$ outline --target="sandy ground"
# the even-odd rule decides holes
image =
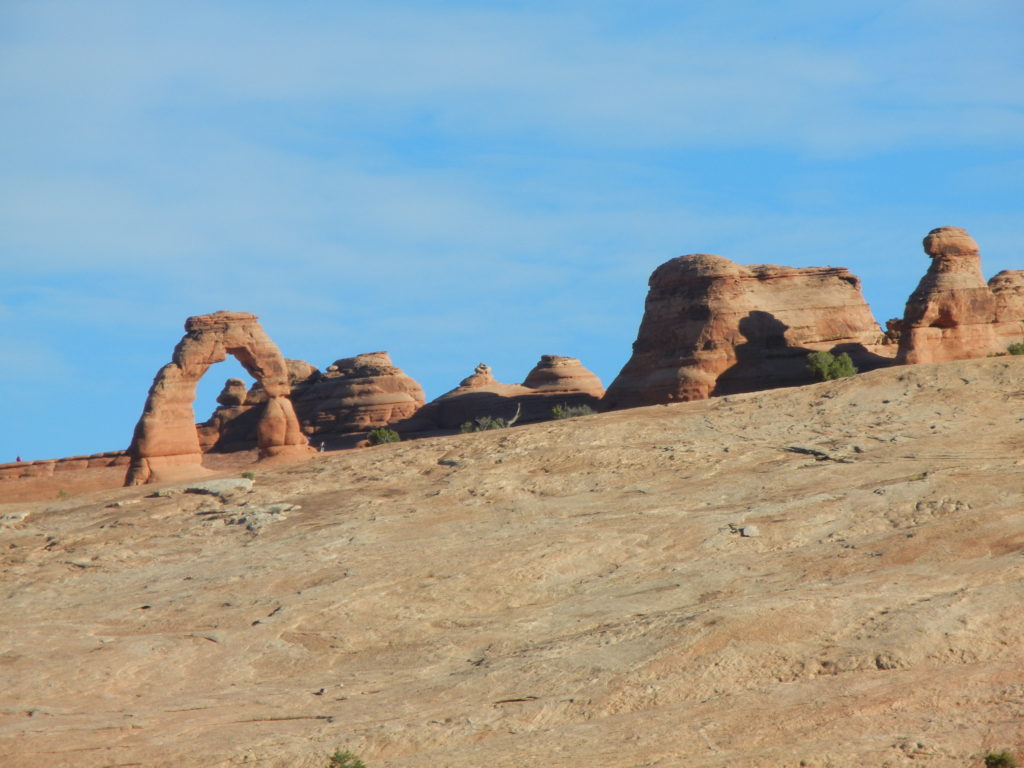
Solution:
[[[337,747],[357,752],[371,768],[730,766],[976,766],[990,750],[1024,751],[1024,359],[995,359],[886,369],[831,383],[314,456],[300,465],[256,469],[255,488],[214,496],[147,487],[87,492],[67,499],[0,504],[3,603],[0,615],[0,752],[3,766],[257,766],[322,768]]]

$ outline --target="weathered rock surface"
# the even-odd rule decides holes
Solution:
[[[605,395],[603,406],[610,409],[700,399],[711,396],[807,383],[806,356],[810,351],[848,352],[861,372],[889,364],[893,351],[882,346],[882,333],[861,293],[859,279],[844,268],[830,267],[793,268],[770,265],[742,266],[718,255],[696,254],[675,258],[657,268],[650,279],[644,315],[631,357]]]
[[[469,421],[485,416],[509,419],[519,414],[518,422],[525,423],[550,419],[552,408],[557,405],[598,407],[603,391],[599,378],[583,366],[578,359],[555,355],[543,355],[522,384],[504,384],[495,379],[489,366],[482,363],[477,366],[473,374],[461,381],[458,387],[440,396],[416,414],[415,421],[418,428],[454,429]]]
[[[229,407],[242,405],[245,401],[248,393],[246,385],[243,380],[236,378],[229,378],[225,383],[224,387],[216,399],[217,403],[223,406]]]
[[[336,360],[323,374],[310,374],[296,383],[291,396],[304,432],[315,440],[325,436],[362,432],[370,429],[396,424],[410,417],[423,406],[425,399],[422,387],[393,363],[387,351],[379,351]]]
[[[393,363],[388,353],[380,351],[337,360],[322,373],[306,361],[286,359],[291,390],[290,397],[303,433],[315,444],[327,439],[364,432],[375,427],[394,426],[404,429],[418,426],[409,419],[423,406],[425,399],[422,387]],[[255,445],[258,408],[269,400],[265,391],[257,381],[239,406],[222,406],[199,428],[204,450],[223,451],[238,450]]]
[[[898,363],[910,364],[982,357],[1000,350],[994,326],[997,320],[997,302],[982,274],[979,247],[964,229],[956,227],[941,227],[931,231],[923,240],[924,250],[932,259],[929,269],[907,301],[901,329]],[[1013,304],[1012,289],[1005,292],[1005,304]]]
[[[372,768],[799,767],[965,768],[1002,749],[1020,752],[1024,693],[1024,530],[1024,471],[1021,423],[1005,414],[1019,400],[1024,359],[1007,357],[877,370],[842,381],[532,425],[487,434],[447,436],[317,456],[291,468],[260,467],[254,488],[230,501],[192,493],[150,499],[150,488],[126,488],[59,501],[0,505],[0,566],[5,586],[0,622],[0,762],[12,768],[92,768],[139,765],[149,768],[324,768],[335,749],[353,750]]]
[[[1010,343],[1024,343],[1024,270],[1002,270],[987,282],[995,301],[995,322],[994,331],[997,346],[1004,348]]]
[[[52,476],[56,473],[72,472],[80,470],[126,466],[129,462],[129,458],[125,451],[109,451],[102,453],[43,460],[16,462],[0,464],[0,481]]]
[[[260,384],[267,397],[256,426],[258,448],[263,458],[305,455],[311,452],[288,397],[290,386],[287,367],[277,348],[266,334],[253,313],[221,312],[191,317],[185,323],[186,334],[175,348],[171,362],[159,371],[152,386],[128,452],[132,458],[125,484],[133,485],[179,479],[202,473],[202,454],[192,406],[197,382],[213,364],[224,360],[231,353]]]
[[[523,382],[523,386],[537,393],[556,395],[581,395],[599,399],[604,395],[604,388],[599,378],[589,370],[576,358],[554,355],[542,355],[536,366],[532,369]]]
[[[256,441],[257,424],[262,413],[262,406],[266,401],[265,393],[261,390],[262,397],[260,405],[247,402],[249,393],[245,384],[241,379],[231,378],[226,381],[224,387],[217,398],[218,406],[207,421],[196,425],[200,446],[202,452],[244,450],[255,447]]]

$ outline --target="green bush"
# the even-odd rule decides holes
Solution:
[[[241,473],[241,477],[244,479],[255,480],[255,474],[250,471],[246,471]]]
[[[1007,350],[1010,355],[1024,355],[1024,342],[1020,343],[1013,343],[1008,346]]]
[[[337,750],[334,754],[329,757],[329,762],[326,768],[366,768],[365,763],[352,752]]]
[[[478,417],[471,421],[464,422],[460,428],[461,433],[466,433],[508,428],[514,425],[520,417],[521,413],[521,405],[517,405],[516,413],[509,419],[497,417],[487,416]]]
[[[1013,754],[1008,751],[1004,750],[1000,752],[990,753],[984,757],[984,764],[986,768],[1016,768],[1017,764],[1016,760]]]
[[[553,407],[551,412],[554,419],[563,419],[576,417],[595,414],[596,410],[587,405],[571,406],[564,404],[558,404]]]
[[[394,430],[384,427],[380,428],[371,429],[368,434],[368,439],[371,445],[378,445],[386,443],[400,442],[400,435]]]
[[[826,351],[808,353],[806,370],[816,381],[827,381],[854,375],[857,371],[849,355],[845,352],[835,356]]]

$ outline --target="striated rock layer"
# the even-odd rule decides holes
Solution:
[[[1002,270],[987,282],[995,301],[995,322],[994,329],[997,345],[1003,348],[1012,343],[1024,343],[1024,270]]]
[[[860,280],[843,267],[794,268],[771,265],[742,266],[718,255],[696,254],[675,258],[657,268],[650,279],[644,314],[632,356],[605,394],[603,406],[608,409],[703,399],[710,396],[807,383],[805,367],[808,352],[818,350],[849,353],[860,371],[891,364],[887,351],[881,344],[881,331],[861,293]]]
[[[466,422],[485,416],[508,419],[519,413],[518,422],[523,423],[548,419],[552,417],[552,408],[557,405],[597,407],[604,392],[601,381],[576,358],[553,355],[543,355],[521,384],[507,384],[496,381],[490,367],[482,363],[477,366],[473,374],[460,382],[459,386],[437,398],[416,414],[415,423],[419,429],[454,429]]]
[[[421,385],[394,365],[387,351],[379,351],[336,360],[323,375],[315,372],[296,384],[291,396],[304,432],[312,438],[356,433],[379,427],[393,425],[407,419],[425,404],[425,396]]]
[[[1003,270],[986,283],[982,273],[979,246],[963,228],[946,226],[934,229],[924,238],[923,247],[932,260],[929,269],[909,298],[900,327],[898,362],[908,364],[968,359],[1006,352],[1007,345],[1024,341],[1024,270]]]
[[[247,371],[260,382],[267,398],[256,425],[257,443],[261,458],[304,454],[310,451],[288,396],[290,389],[287,367],[277,348],[266,334],[253,313],[221,312],[191,317],[185,323],[186,334],[175,348],[171,362],[157,373],[128,451],[131,461],[126,479],[126,486],[176,479],[202,473],[202,454],[192,406],[197,383],[211,365],[225,360],[228,353],[234,355]]]
[[[932,259],[929,269],[907,301],[901,329],[898,362],[908,364],[954,360],[984,356],[996,350],[996,301],[981,272],[979,247],[964,229],[953,227],[941,227],[931,231],[923,240],[924,250]]]

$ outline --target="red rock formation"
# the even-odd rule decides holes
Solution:
[[[437,398],[416,414],[415,420],[419,428],[456,429],[464,423],[483,416],[510,418],[519,413],[519,424],[550,419],[553,406],[562,404],[572,406],[586,405],[596,408],[604,391],[598,377],[583,366],[578,359],[553,355],[543,355],[522,384],[503,384],[493,377],[490,367],[482,363],[477,366],[473,374],[461,381],[458,387]]]
[[[128,465],[130,460],[125,451],[112,451],[95,454],[44,460],[15,462],[0,464],[0,481],[4,481],[51,476],[57,473]]]
[[[542,355],[536,366],[532,369],[523,382],[523,386],[536,392],[551,395],[581,395],[599,399],[604,395],[604,389],[599,378],[581,364],[580,359],[554,355]]]
[[[633,354],[607,392],[602,403],[604,408],[620,408],[701,399],[716,395],[807,383],[806,354],[817,349],[849,353],[861,371],[891,363],[881,343],[882,333],[862,295],[858,278],[842,267],[793,268],[770,265],[740,266],[718,255],[698,254],[675,258],[657,268],[649,279],[650,288]]]
[[[929,269],[907,301],[899,344],[898,362],[909,364],[983,357],[1000,349],[994,326],[997,320],[997,300],[982,276],[978,246],[965,230],[957,227],[941,227],[931,231],[923,241],[924,248],[932,260]],[[1012,290],[1000,290],[1004,295],[1004,310],[1011,311]]]
[[[316,439],[328,436],[350,434],[399,423],[413,415],[425,402],[424,390],[418,383],[393,364],[387,352],[380,351],[337,360],[323,374],[315,375],[299,370],[296,374],[307,373],[306,378],[296,383],[291,397],[304,432]]]
[[[1004,270],[995,275],[987,284],[995,300],[996,322],[994,328],[997,345],[1003,348],[1014,343],[1024,343],[1024,270]]]
[[[268,400],[257,423],[257,442],[261,458],[304,455],[310,451],[288,396],[290,389],[287,367],[277,348],[262,329],[254,314],[222,312],[192,317],[185,322],[186,334],[175,348],[171,362],[157,373],[128,451],[131,461],[125,485],[174,480],[202,473],[202,455],[192,407],[197,382],[213,364],[225,360],[228,353],[234,355],[250,374],[262,384]]]
[[[204,453],[211,452],[221,453],[253,449],[257,444],[257,426],[263,411],[261,407],[268,402],[269,398],[260,381],[256,381],[250,391],[245,392],[244,383],[239,379],[229,379],[217,399],[219,405],[206,422],[197,425],[201,449]],[[294,389],[319,373],[318,369],[304,361],[284,358],[292,393],[288,397],[294,401]],[[300,426],[305,427],[300,420]]]
[[[241,379],[229,378],[216,400],[219,405],[207,421],[196,425],[201,452],[243,450],[256,446],[256,426],[261,410],[255,406],[245,404],[248,394],[247,386]]]
[[[216,400],[220,405],[228,407],[239,406],[245,402],[248,391],[244,381],[237,378],[229,378],[225,383],[224,387]]]

